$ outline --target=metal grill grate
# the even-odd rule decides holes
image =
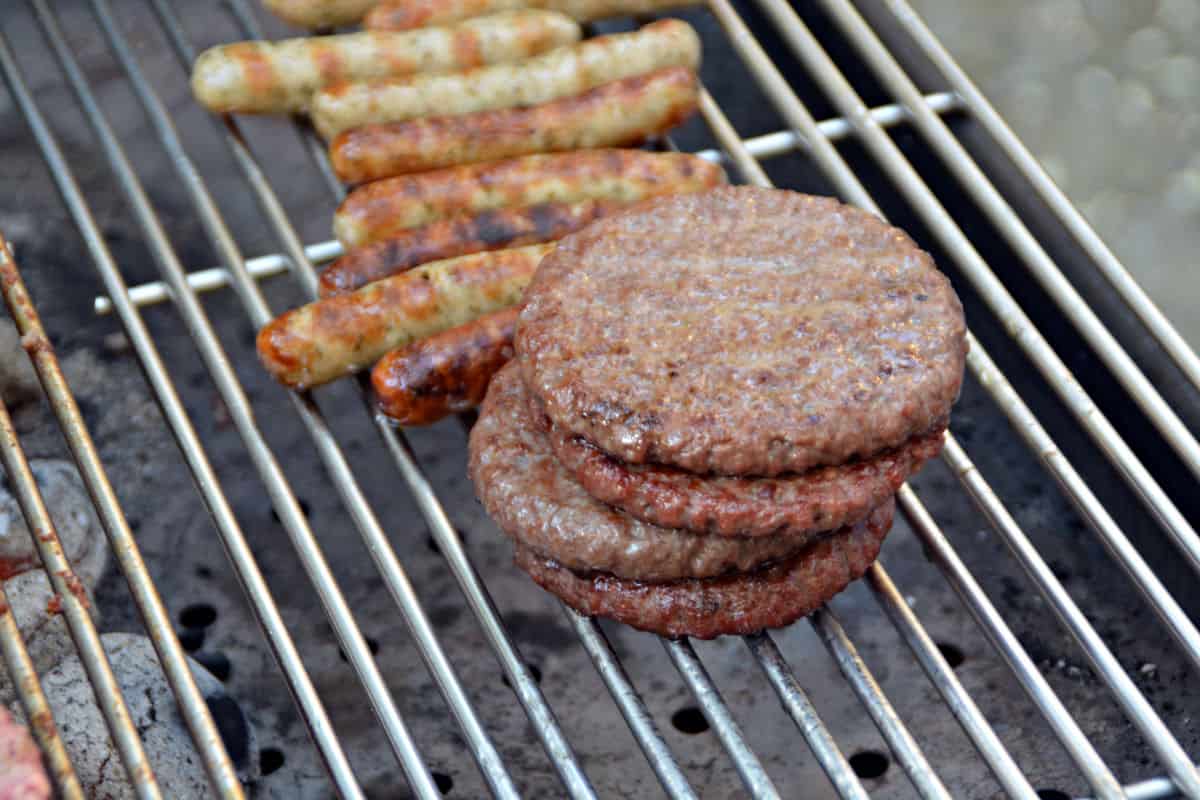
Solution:
[[[820,11],[897,104],[869,108],[827,49],[787,0],[754,0],[780,58],[795,58],[807,77],[785,76],[730,0],[710,0],[708,9],[788,130],[743,139],[708,91],[700,109],[717,148],[703,151],[706,158],[725,160],[746,183],[773,184],[760,160],[801,151],[844,200],[881,213],[879,181],[887,181],[940,259],[1011,340],[1002,360],[1024,357],[1184,558],[1187,567],[1200,573],[1200,538],[1168,492],[1100,409],[1012,294],[1015,271],[994,269],[886,128],[909,124],[991,225],[1070,325],[1174,454],[1171,488],[1200,477],[1200,446],[1184,422],[1030,230],[1030,215],[1018,213],[939,115],[962,111],[983,128],[1061,225],[1069,232],[1193,388],[1200,389],[1200,362],[902,0],[867,4],[874,26],[847,0],[820,0]],[[370,705],[387,744],[414,796],[441,796],[419,747],[386,682],[307,517],[197,296],[230,284],[255,329],[274,316],[255,280],[287,271],[309,297],[316,297],[316,265],[341,254],[335,242],[305,246],[234,118],[224,118],[222,134],[282,253],[247,260],[107,1],[90,0],[96,24],[147,115],[221,267],[189,274],[48,2],[32,0],[31,7],[161,273],[161,282],[129,288],[6,38],[0,37],[0,67],[108,292],[95,309],[119,316],[331,780],[341,797],[364,797],[349,758],[144,321],[140,307],[170,300],[190,335]],[[1168,776],[1124,788],[915,491],[905,486],[898,497],[910,527],[1098,798],[1200,797],[1200,775],[1188,754],[1036,545],[953,436],[948,433],[944,461],[1007,547]],[[244,795],[189,672],[171,625],[7,247],[0,251],[6,301],[23,336],[218,795]],[[337,437],[312,396],[294,393],[293,405],[436,686],[488,788],[499,797],[516,797],[519,778],[488,733]],[[523,657],[404,434],[376,419],[379,434],[568,796],[596,796],[587,773]],[[970,372],[1101,542],[1193,668],[1200,668],[1200,633],[1094,490],[978,340],[971,337]],[[867,576],[874,597],[1003,790],[1013,798],[1038,796],[881,562]],[[833,610],[814,613],[809,622],[920,797],[946,798],[963,792],[939,779],[939,763],[923,753]],[[161,794],[88,615],[68,587],[68,566],[52,535],[37,540],[122,761],[140,798]],[[699,796],[600,625],[564,609],[571,628],[594,665],[663,788],[671,798]],[[866,797],[864,787],[771,633],[746,638],[746,647],[840,796]],[[668,656],[752,796],[796,795],[794,786],[781,793],[691,643],[663,640]],[[0,613],[0,647],[63,797],[82,796],[10,612]],[[0,407],[0,454],[33,530],[52,531],[7,412]],[[194,60],[195,48],[169,0],[148,0],[147,7],[166,33],[182,70]],[[925,95],[897,58],[899,38],[933,64],[943,91]],[[809,78],[841,117],[817,123],[796,86]],[[311,130],[296,124],[335,200],[342,193]],[[263,37],[244,0],[229,0],[228,8],[246,38]]]

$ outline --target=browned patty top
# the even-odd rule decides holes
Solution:
[[[647,583],[621,579],[605,574],[578,575],[518,544],[515,563],[543,587],[583,614],[613,618],[632,627],[666,636],[710,639],[722,635],[746,635],[766,629],[786,625],[811,612],[863,575],[875,560],[893,520],[894,502],[890,498],[864,521],[815,542],[795,556],[752,572],[704,580],[690,579],[667,583]]]
[[[469,473],[478,496],[490,516],[507,535],[541,555],[575,569],[605,571],[623,578],[662,582],[687,577],[707,577],[751,569],[763,563],[790,556],[816,538],[816,534],[747,538],[711,536],[649,525],[594,499],[555,458],[545,432],[532,421],[529,396],[517,369],[511,363],[494,376],[470,437]]]
[[[930,429],[946,416],[960,389],[966,349],[962,308],[947,279],[907,235],[868,213],[831,199],[750,187],[725,187],[703,194],[658,199],[567,236],[543,262],[527,292],[515,345],[525,378],[554,423],[626,462],[670,464],[693,472],[771,476],[874,454]]]

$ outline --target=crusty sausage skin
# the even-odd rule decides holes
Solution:
[[[410,32],[370,32],[291,39],[276,42],[246,41],[212,47],[197,58],[191,75],[194,96],[210,110],[220,113],[294,113],[306,110],[315,91],[337,83],[413,75],[417,73],[452,71],[527,58],[552,48],[577,42],[582,34],[578,24],[562,14],[533,10],[518,10]]]
[[[476,406],[482,402],[491,378],[512,356],[512,342],[520,307],[513,306],[390,352],[377,363],[371,373],[379,410],[402,425],[425,425]]]
[[[322,89],[313,95],[311,115],[314,126],[328,140],[345,130],[373,123],[395,122],[430,116],[448,116],[489,110],[536,105],[579,94],[609,82],[673,66],[683,66],[696,70],[700,61],[700,40],[693,27],[679,19],[667,19],[649,24],[636,31],[596,37],[568,47],[561,47],[517,63],[499,64],[462,71],[340,84]]]
[[[583,227],[592,221],[629,206],[615,201],[589,200],[576,203],[545,203],[527,207],[496,209],[454,216],[401,232],[395,236],[354,249],[327,267],[320,275],[320,293],[323,297],[348,293],[375,281],[394,275],[428,262],[479,252],[553,241]]]
[[[539,155],[441,169],[371,182],[352,191],[334,214],[334,233],[347,249],[394,236],[401,231],[460,213],[552,202],[577,202],[590,199],[632,202],[655,196],[699,192],[725,183],[725,175],[719,166],[689,154],[610,149]]]
[[[315,29],[334,27],[358,23],[379,0],[263,0],[264,5],[275,15],[286,22],[302,28]]]
[[[581,94],[530,107],[505,109],[369,125],[343,132],[330,144],[330,156],[338,176],[346,183],[358,183],[406,173],[538,153],[637,145],[680,124],[695,112],[698,102],[698,84],[694,73],[686,67],[672,67],[611,82]]]
[[[356,292],[320,300],[282,314],[260,330],[257,341],[260,361],[281,384],[300,389],[312,387],[364,369],[390,350],[518,303],[542,256],[553,247],[552,243],[465,256],[427,264],[400,275],[374,283]]]
[[[580,22],[588,22],[611,17],[653,13],[683,6],[697,4],[694,0],[384,0],[369,11],[363,21],[365,28],[383,30],[406,30],[432,25],[437,25],[499,11],[520,8],[540,8],[565,13]]]

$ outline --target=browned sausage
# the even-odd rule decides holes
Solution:
[[[294,388],[309,388],[366,368],[390,350],[518,303],[542,256],[553,247],[552,243],[465,256],[427,264],[400,275],[376,282],[353,293],[322,299],[282,314],[260,330],[257,342],[260,361],[278,381]]]
[[[685,67],[673,67],[612,82],[584,93],[539,105],[369,125],[343,132],[330,145],[330,158],[339,177],[347,183],[358,183],[406,173],[537,153],[637,145],[678,125],[695,112],[699,96],[695,73]]]
[[[592,150],[557,154],[545,154],[430,171],[380,180],[361,186],[350,193],[334,215],[334,233],[347,249],[391,237],[402,231],[460,213],[552,202],[576,202],[590,199],[632,202],[655,196],[702,191],[726,182],[721,167],[690,154],[649,152],[637,150]]]
[[[317,131],[328,140],[342,132],[362,125],[535,105],[583,93],[606,83],[676,65],[699,69],[701,41],[694,29],[683,20],[663,19],[645,26],[636,31],[598,36],[570,46],[559,47],[518,62],[491,65],[465,70],[338,84],[320,89],[311,97],[310,118]]]
[[[215,46],[201,54],[193,66],[192,87],[196,99],[217,113],[293,113],[306,110],[314,91],[343,82],[405,76],[425,72],[444,72],[521,59],[580,40],[579,24],[560,14],[538,11],[513,11],[465,21],[455,25],[405,32],[365,32],[271,41],[247,41]]]
[[[380,410],[403,425],[425,425],[478,405],[484,398],[490,378],[512,357],[512,341],[519,312],[519,306],[486,315],[466,324],[418,341],[389,353],[378,362],[372,372],[372,381]]]
[[[390,30],[405,30],[432,25],[437,25],[499,11],[520,8],[541,8],[565,13],[580,22],[588,22],[609,17],[654,13],[681,6],[694,4],[694,0],[385,0],[372,9],[362,21],[367,29]]]
[[[629,206],[619,202],[587,200],[577,203],[547,203],[518,208],[488,210],[474,214],[462,214],[402,232],[396,236],[354,249],[326,268],[320,275],[320,295],[326,297],[354,291],[370,283],[405,271],[426,262],[479,252],[557,240],[599,218]]]
[[[264,4],[270,11],[283,20],[299,27],[315,29],[353,24],[359,22],[377,0],[264,0]]]

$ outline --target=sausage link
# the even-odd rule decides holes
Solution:
[[[347,249],[394,236],[402,231],[460,213],[552,202],[576,202],[590,199],[632,202],[660,195],[698,192],[725,183],[725,175],[719,166],[689,154],[609,149],[538,155],[448,168],[385,179],[366,184],[352,191],[335,212],[333,226],[335,235]]]
[[[481,403],[493,375],[512,358],[512,344],[520,308],[516,306],[485,316],[390,352],[377,363],[371,374],[379,410],[403,425],[424,425],[433,423],[451,414],[467,410]]]
[[[348,293],[375,281],[394,275],[428,262],[484,251],[555,241],[595,220],[629,206],[618,202],[589,200],[576,203],[548,203],[518,208],[489,210],[473,214],[462,214],[401,232],[396,236],[354,249],[327,267],[320,275],[320,293],[322,297]]]
[[[432,25],[437,25],[499,11],[520,8],[538,8],[562,12],[580,22],[589,22],[612,17],[655,13],[688,5],[700,4],[695,0],[384,0],[369,11],[362,22],[367,29],[386,30],[407,30]]]
[[[684,66],[696,70],[700,61],[700,40],[693,28],[682,20],[668,19],[649,24],[638,31],[601,36],[510,64],[499,64],[463,71],[341,84],[323,89],[314,94],[311,111],[313,124],[328,140],[345,130],[372,123],[393,122],[428,116],[445,116],[540,104],[585,92],[605,83],[673,66]]]
[[[350,294],[325,298],[280,315],[259,332],[257,343],[260,359],[268,371],[283,384],[298,389],[312,387],[361,370],[392,349],[518,303],[541,259],[554,245],[546,244],[477,254],[427,264],[406,273],[377,282]]]
[[[637,145],[678,125],[694,113],[698,103],[698,86],[694,73],[686,67],[673,67],[605,84],[586,93],[527,108],[504,109],[363,126],[341,133],[330,146],[330,158],[339,177],[347,183],[358,183],[406,173],[545,152]]]
[[[330,28],[358,23],[379,0],[263,0],[264,5],[277,17],[295,26],[310,29]]]
[[[568,17],[549,11],[517,10],[469,20],[453,25],[406,32],[370,32],[291,39],[276,42],[248,41],[216,46],[199,55],[192,70],[192,87],[195,97],[210,110],[220,113],[292,113],[307,110],[314,92],[324,87],[343,82],[458,70],[521,59],[580,40],[580,26]]]

